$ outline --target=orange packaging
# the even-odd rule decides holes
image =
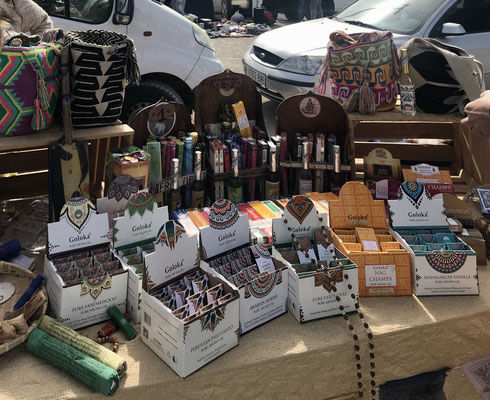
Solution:
[[[332,236],[335,246],[358,266],[359,288],[359,296],[407,296],[412,294],[412,289],[410,255],[404,248],[390,249],[375,251],[363,251],[361,243],[344,243],[339,237],[338,232],[360,228],[370,228],[368,238],[373,238],[377,242],[376,234],[381,235],[388,235],[385,207],[383,200],[374,200],[368,188],[362,182],[348,182],[341,189],[339,199],[329,201],[330,225],[333,231]],[[357,229],[360,234],[362,239],[364,231]],[[395,241],[391,237],[390,242]]]
[[[199,211],[200,210],[194,209],[196,210],[188,210],[186,211],[188,215],[197,227],[200,228],[204,227],[209,226],[209,222],[206,219]]]
[[[396,249],[400,249],[400,246],[398,242],[391,242],[387,241],[385,242],[381,242],[381,247],[382,251],[386,251]]]
[[[446,170],[440,170],[438,167],[427,164],[420,164],[412,166],[411,168],[403,168],[403,177],[405,181],[416,181],[423,184],[430,183],[442,183],[451,184],[453,183],[451,177],[450,171]]]
[[[252,201],[248,203],[248,204],[265,219],[271,219],[276,217],[276,216],[272,210],[271,210],[264,204],[260,201]]]
[[[356,236],[354,235],[338,235],[339,239],[341,240],[345,243],[357,243]]]
[[[383,234],[376,234],[376,237],[379,243],[386,242],[393,242],[394,240],[394,239],[391,235]]]
[[[356,227],[355,230],[357,239],[361,244],[364,251],[380,251],[379,243],[378,243],[374,229],[370,228],[362,228]]]

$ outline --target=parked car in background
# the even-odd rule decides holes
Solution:
[[[376,30],[388,30],[394,33],[394,41],[398,48],[412,37],[434,38],[451,45],[461,47],[482,63],[484,67],[486,88],[490,88],[490,0],[359,0],[330,18],[326,18],[289,25],[260,35],[243,57],[244,72],[257,82],[258,89],[264,96],[277,101],[281,101],[289,96],[306,92],[314,87],[326,54],[330,33],[338,30],[354,33]]]
[[[46,10],[53,20],[55,27],[67,31],[97,29],[117,31],[128,35],[135,43],[142,80],[141,85],[127,88],[124,106],[121,119],[126,120],[142,108],[156,102],[163,97],[170,101],[183,102],[189,106],[193,105],[192,90],[206,77],[223,71],[224,67],[217,59],[213,46],[206,32],[197,25],[157,0],[34,0]]]

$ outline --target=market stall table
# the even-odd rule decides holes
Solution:
[[[238,346],[185,379],[180,378],[147,347],[138,338],[128,343],[121,336],[119,353],[128,360],[128,372],[116,394],[117,399],[155,398],[159,395],[169,399],[208,398],[223,399],[278,398],[333,399],[352,399],[357,390],[353,342],[342,317],[329,318],[301,325],[288,313],[240,337]],[[381,384],[389,380],[406,378],[423,372],[458,366],[473,359],[487,356],[490,352],[490,270],[479,267],[481,296],[429,297],[425,298],[405,297],[361,298],[361,306],[375,335],[376,382]],[[103,398],[64,373],[27,352],[23,345],[0,357],[0,399],[88,399]],[[448,375],[452,384],[447,386],[454,392],[447,399],[477,400],[479,396],[458,369]],[[366,339],[356,314],[350,315],[365,349]],[[368,375],[366,353],[361,353],[364,374]],[[93,338],[97,330],[96,326],[81,332]]]
[[[44,131],[25,136],[0,137],[0,187],[9,189],[0,191],[0,200],[34,196],[48,193],[48,146],[58,141],[63,135],[59,127],[54,126]],[[92,187],[98,189],[105,176],[105,162],[107,150],[110,148],[131,145],[134,132],[128,125],[117,123],[116,124],[103,127],[73,130],[73,140],[78,141],[86,141],[90,142],[89,155]]]

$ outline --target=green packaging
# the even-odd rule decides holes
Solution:
[[[119,377],[116,371],[56,338],[52,336],[40,329],[35,328],[29,336],[27,343],[27,349],[35,355],[47,361],[51,364],[69,373],[75,378],[88,386],[94,390],[107,396],[113,396],[119,386]]]
[[[106,311],[116,325],[123,331],[127,339],[130,340],[134,339],[137,335],[136,331],[130,323],[126,319],[116,306],[112,306]]]

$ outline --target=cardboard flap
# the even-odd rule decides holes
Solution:
[[[361,182],[352,181],[345,184],[340,191],[338,200],[329,201],[329,205],[330,227],[334,229],[353,229],[356,227],[364,227],[386,229],[387,224],[385,208],[383,200],[373,200],[370,190]]]
[[[99,214],[104,213],[108,214],[110,227],[113,223],[113,219],[117,217],[124,212],[128,201],[130,197],[139,191],[139,187],[137,181],[132,177],[128,175],[122,175],[113,180],[107,191],[107,197],[97,199],[97,210]]]
[[[292,239],[291,234],[298,236],[308,236],[313,239],[314,232],[320,230],[322,223],[326,223],[326,216],[323,216],[323,222],[319,220],[320,216],[312,200],[305,196],[299,195],[289,200],[284,210],[283,217],[275,218],[272,221],[273,237],[273,244],[279,244],[290,243]]]
[[[461,221],[471,221],[475,220],[478,216],[474,214],[474,209],[471,203],[468,203],[458,198],[454,195],[449,193],[442,193],[435,196],[434,195],[434,199],[438,199],[442,198],[445,211],[447,216]]]
[[[379,200],[394,200],[398,198],[398,194],[401,183],[393,179],[387,179],[371,183],[368,187],[374,199]]]
[[[401,173],[400,159],[394,159],[389,151],[383,148],[375,148],[366,156],[364,158],[364,166],[365,180],[373,180],[377,181],[381,179],[387,179],[391,178],[396,180],[400,179]]]
[[[400,188],[399,200],[388,200],[390,208],[393,226],[394,228],[435,227],[447,227],[447,222],[442,199],[437,199],[431,198],[423,184],[413,181],[403,182]]]
[[[210,209],[209,220],[209,226],[201,228],[201,239],[203,258],[208,259],[217,255],[250,243],[250,227],[248,215],[241,213],[235,204],[228,200],[223,199],[215,202]]]
[[[185,230],[181,224],[173,220],[169,220],[164,223],[158,231],[155,242],[155,251],[145,257],[144,276],[144,286],[145,290],[151,289],[151,287],[160,285],[200,265],[200,258],[197,234],[189,235]]]
[[[59,222],[48,223],[48,254],[53,255],[65,252],[81,250],[81,249],[98,245],[109,243],[110,234],[107,214],[97,214],[94,205],[86,198],[79,197],[70,199],[64,206],[61,211]]]
[[[150,240],[154,240],[161,226],[169,219],[167,206],[159,208],[154,198],[150,193],[141,191],[130,197],[123,216],[114,219],[113,241],[113,245],[116,249]]]

